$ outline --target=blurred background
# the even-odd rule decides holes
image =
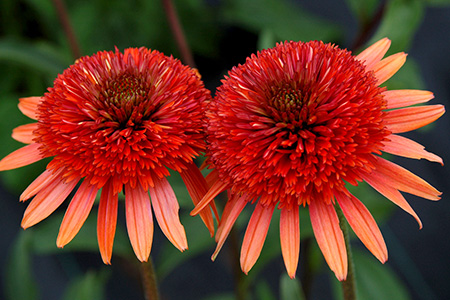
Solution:
[[[276,42],[287,40],[321,40],[335,43],[356,53],[371,43],[383,37],[392,39],[391,53],[402,51],[409,53],[407,64],[386,84],[390,88],[428,89],[436,94],[431,103],[448,105],[450,94],[450,60],[448,56],[450,45],[450,1],[446,0],[334,0],[247,0],[173,0],[196,64],[206,85],[213,93],[227,71],[258,50],[274,46]],[[22,146],[10,137],[13,127],[31,122],[17,110],[18,98],[43,95],[59,73],[72,64],[78,55],[91,55],[100,50],[110,50],[144,46],[181,58],[163,8],[162,1],[138,0],[63,0],[71,26],[79,47],[72,45],[65,32],[55,0],[0,0],[0,157]],[[25,231],[19,226],[26,204],[17,201],[21,192],[45,167],[45,161],[16,170],[0,173],[0,299],[47,299],[143,299],[138,263],[132,252],[126,233],[123,202],[119,206],[119,221],[111,267],[102,264],[96,240],[96,207],[75,239],[63,249],[56,248],[56,236],[68,201],[46,220]],[[301,213],[301,258],[296,280],[288,280],[281,257],[277,220],[273,221],[260,259],[247,277],[238,270],[237,252],[251,211],[246,211],[238,220],[236,229],[214,263],[209,259],[216,245],[199,219],[190,217],[189,212],[193,207],[180,178],[174,174],[170,179],[181,205],[181,221],[185,227],[190,248],[184,253],[179,253],[167,240],[156,225],[152,253],[162,299],[187,299],[228,300],[235,299],[234,290],[237,286],[248,290],[247,299],[299,299],[295,295],[306,294],[308,299],[340,299],[339,283],[326,265],[314,239],[306,210]],[[396,158],[396,162],[424,178],[443,193],[442,201],[431,202],[407,194],[407,199],[421,218],[424,226],[421,231],[412,217],[364,185],[353,191],[373,214],[379,224],[389,250],[389,261],[383,266],[354,238],[354,243],[359,299],[450,299],[450,201],[449,168],[435,163]],[[407,135],[449,162],[449,117],[445,115],[433,124]]]

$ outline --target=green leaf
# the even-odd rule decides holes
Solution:
[[[69,286],[66,290],[64,295],[63,300],[93,300],[91,299],[100,300],[105,299],[105,289],[109,274],[105,268],[104,270],[99,272],[89,271],[82,276],[72,281]]]
[[[275,300],[277,299],[273,293],[269,284],[265,281],[258,281],[256,287],[255,291],[256,295],[256,299],[261,300]]]
[[[10,300],[21,299],[33,300],[38,299],[38,286],[32,274],[31,254],[32,244],[32,234],[28,231],[21,231],[13,245],[6,269],[5,278],[5,289],[6,299]]]
[[[419,67],[414,59],[410,57],[408,57],[406,62],[400,70],[391,78],[385,84],[387,88],[391,90],[396,89],[425,89],[425,84],[421,75],[421,72]]]
[[[271,48],[275,46],[277,41],[276,37],[273,31],[269,29],[263,29],[260,34],[258,39],[258,43],[257,47],[259,51],[260,50]]]
[[[302,289],[300,281],[296,278],[292,279],[286,274],[282,274],[281,278],[280,279],[280,299],[283,300],[297,299],[298,300],[306,300],[305,296]]]
[[[357,299],[372,300],[386,299],[405,300],[409,300],[410,297],[406,288],[396,275],[390,268],[389,265],[383,265],[371,255],[367,252],[355,251],[354,249],[353,253],[353,257],[355,265],[357,290]],[[341,283],[337,280],[333,280],[334,284],[333,287],[338,299],[342,299]]]
[[[367,0],[363,1],[357,0],[346,0],[347,4],[357,18],[359,22],[364,24],[370,21],[376,9],[379,4],[379,0]]]
[[[312,40],[335,41],[341,34],[341,30],[334,24],[328,21],[315,16],[303,10],[292,2],[275,0],[250,0],[246,1],[236,0],[230,0],[225,3],[223,11],[225,20],[234,25],[238,24],[244,28],[257,34],[264,30],[269,30],[273,32],[277,40],[282,40],[307,41]]]
[[[390,0],[387,5],[385,14],[378,29],[373,36],[369,43],[371,44],[385,37],[392,39],[392,44],[388,53],[393,53],[407,50],[411,43],[415,33],[423,18],[424,12],[424,6],[422,0]]]
[[[224,294],[211,295],[204,298],[201,299],[203,300],[236,300],[234,293],[222,293]]]

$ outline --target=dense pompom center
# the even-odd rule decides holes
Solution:
[[[222,179],[232,184],[234,191],[249,193],[253,199],[259,198],[263,202],[279,202],[281,206],[307,203],[313,198],[321,198],[330,201],[335,190],[344,190],[345,181],[356,185],[362,171],[371,171],[371,155],[379,153],[381,142],[389,133],[385,128],[383,121],[385,101],[373,73],[369,71],[347,51],[320,42],[300,43],[290,42],[261,52],[247,60],[245,64],[234,68],[217,92],[216,97],[209,107],[208,139],[211,161],[218,170]]]

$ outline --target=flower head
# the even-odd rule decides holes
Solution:
[[[46,169],[23,193],[20,198],[22,202],[34,196],[23,217],[22,226],[27,228],[41,221],[53,212],[68,196],[77,184],[81,183],[69,205],[61,225],[57,241],[58,247],[63,247],[76,235],[90,212],[98,191],[102,188],[98,216],[98,237],[100,252],[105,263],[110,263],[117,218],[118,194],[124,189],[127,227],[133,250],[141,261],[147,260],[151,249],[153,233],[152,210],[165,236],[181,251],[188,248],[184,229],[179,220],[176,196],[166,178],[170,169],[180,172],[195,203],[199,201],[208,187],[192,159],[205,150],[203,127],[204,105],[210,98],[210,93],[203,85],[196,71],[161,53],[143,48],[128,48],[123,53],[102,51],[89,57],[83,57],[57,77],[52,88],[42,97],[21,98],[19,107],[23,113],[38,122],[18,127],[13,132],[14,138],[28,145],[12,153],[0,161],[0,171],[27,165],[46,157],[52,157]],[[211,212],[204,211],[202,217],[209,229],[213,230]]]
[[[381,234],[373,218],[364,205],[346,189],[346,182],[355,185],[364,180],[379,192],[411,214],[420,221],[399,191],[406,192],[433,200],[439,199],[439,192],[423,180],[401,167],[381,157],[382,151],[411,158],[422,158],[443,163],[439,157],[424,150],[422,146],[398,134],[424,126],[440,117],[444,112],[442,105],[406,107],[433,99],[433,94],[427,91],[407,90],[389,91],[379,86],[392,76],[405,62],[406,54],[400,53],[382,59],[390,45],[389,39],[383,39],[356,56],[333,45],[320,42],[286,42],[252,56],[244,64],[233,68],[218,89],[216,96],[207,109],[208,123],[207,127],[209,158],[215,179],[211,189],[191,214],[197,213],[219,192],[229,188],[232,195],[226,205],[216,235],[218,245],[213,257],[217,255],[237,217],[248,202],[257,202],[248,225],[241,250],[241,266],[245,274],[251,269],[260,254],[275,206],[281,209],[280,234],[282,253],[288,273],[291,277],[295,276],[300,249],[299,206],[308,207],[315,237],[328,264],[340,280],[346,279],[347,259],[343,236],[334,206],[339,205],[354,231],[371,252],[382,262],[387,261],[387,250]]]

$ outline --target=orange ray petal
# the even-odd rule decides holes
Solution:
[[[393,76],[403,65],[405,63],[407,54],[402,52],[391,55],[376,63],[373,67],[374,74],[377,79],[377,84],[379,85],[383,83]]]
[[[274,209],[276,205],[263,206],[258,202],[251,217],[247,227],[242,245],[241,252],[240,260],[241,268],[245,274],[248,274],[249,270],[253,267],[259,256],[263,246],[267,234]]]
[[[369,174],[362,175],[362,178],[371,186],[381,194],[408,213],[414,217],[418,223],[421,230],[422,224],[421,220],[400,192],[396,189],[385,183],[387,179],[381,175],[375,174],[373,172]]]
[[[390,109],[403,107],[410,106],[418,104],[425,103],[434,98],[434,94],[430,91],[418,90],[387,90],[382,93],[384,98],[387,102],[387,109]]]
[[[131,188],[130,184],[125,184],[125,193],[126,221],[128,233],[132,247],[139,260],[143,262],[147,261],[151,251],[153,236],[153,222],[150,201],[148,194],[148,192],[144,191],[140,185],[137,185],[136,188]]]
[[[153,175],[154,187],[149,187],[152,207],[160,228],[173,245],[181,251],[185,250],[188,248],[186,236],[184,228],[180,222],[179,217],[179,205],[175,194],[170,184],[165,177],[159,178]]]
[[[208,186],[203,176],[199,170],[194,163],[189,163],[184,165],[186,165],[187,169],[180,173],[189,193],[194,204],[197,205],[203,197],[208,191]],[[200,211],[199,215],[208,229],[210,233],[211,237],[214,236],[214,224],[211,211],[209,209],[205,209]]]
[[[31,164],[40,160],[44,158],[44,157],[39,150],[40,144],[32,143],[21,148],[11,153],[5,157],[0,161],[0,171],[10,170]]]
[[[34,143],[33,142],[33,137],[34,139],[33,131],[37,129],[37,127],[38,123],[33,123],[29,124],[23,125],[17,127],[13,129],[12,137],[16,140],[23,143],[28,144]]]
[[[224,210],[222,214],[222,218],[218,227],[215,237],[217,244],[216,248],[211,258],[214,261],[219,253],[235,222],[237,218],[240,214],[247,203],[248,199],[247,195],[245,194],[241,196],[235,195],[226,203]]]
[[[391,140],[387,141],[383,141],[384,147],[382,151],[396,155],[410,158],[419,159],[423,158],[433,162],[437,162],[443,165],[443,160],[438,156],[425,150],[425,147],[418,143],[402,136],[392,134],[388,138]]]
[[[383,263],[387,262],[388,254],[385,242],[377,224],[367,208],[354,196],[351,194],[346,195],[342,193],[337,193],[336,198],[348,222],[357,236],[362,242],[373,254],[379,260]]]
[[[54,180],[45,187],[38,192],[35,198],[31,201],[26,210],[23,217],[21,225],[24,229],[34,225],[39,222],[46,218],[59,207],[68,196],[75,187],[79,180],[73,180],[67,184],[62,178],[58,178],[58,180]]]
[[[112,253],[115,234],[117,221],[118,199],[118,194],[114,192],[111,180],[110,180],[103,186],[101,194],[98,212],[97,227],[97,232],[99,248],[103,262],[109,265],[111,260]]]
[[[59,176],[60,172],[53,173],[53,172],[47,169],[36,178],[22,193],[20,196],[20,201],[25,201],[37,194],[37,193],[48,185],[55,180],[59,182],[62,180]]]
[[[356,59],[362,62],[363,62],[367,69],[368,70],[372,70],[375,64],[379,62],[384,56],[388,50],[391,44],[391,41],[387,38],[383,38],[366,49],[356,56]]]
[[[343,234],[339,226],[339,220],[332,204],[327,204],[321,199],[312,199],[310,202],[309,209],[312,227],[315,236],[320,249],[324,256],[326,261],[330,268],[335,274],[338,280],[342,281],[346,279],[348,267],[346,248]]]
[[[401,133],[411,131],[420,128],[429,124],[435,121],[445,113],[445,109],[443,105],[429,105],[425,106],[420,106],[410,107],[389,111],[386,113],[385,120],[387,129],[394,133]]]
[[[57,239],[57,246],[61,248],[63,247],[71,241],[79,231],[87,218],[91,210],[95,200],[98,189],[96,185],[91,185],[88,180],[84,180],[78,189],[70,203],[67,209],[60,227],[59,233]]]
[[[200,211],[202,211],[205,207],[211,203],[216,196],[227,189],[228,185],[220,180],[217,180],[211,187],[202,199],[191,212],[190,215],[193,216],[197,215]]]
[[[437,190],[432,186],[424,180],[411,172],[396,164],[382,158],[377,157],[376,169],[372,171],[372,173],[379,174],[381,178],[385,178],[385,184],[389,185],[398,190],[412,194],[426,199],[433,200],[439,200],[442,193]]]
[[[291,278],[295,278],[295,274],[297,269],[299,257],[300,249],[300,235],[299,214],[298,207],[289,210],[285,208],[281,209],[280,220],[280,238],[282,254],[284,261],[288,274]]]
[[[37,112],[39,103],[42,101],[43,97],[26,97],[24,98],[20,98],[19,101],[18,107],[21,112],[28,117],[32,119],[37,120],[38,119]]]

